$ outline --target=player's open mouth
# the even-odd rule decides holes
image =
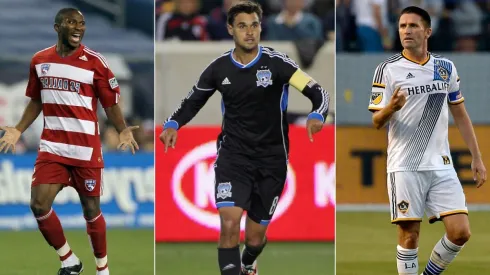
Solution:
[[[80,42],[81,36],[81,34],[72,34],[71,37],[74,42]]]

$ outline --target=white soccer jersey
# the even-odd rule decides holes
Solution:
[[[408,59],[403,53],[395,55],[378,65],[374,76],[369,111],[379,110],[387,105],[396,87],[401,87],[400,92],[405,93],[407,100],[406,104],[394,114],[389,122],[388,137],[388,151],[387,168],[388,172],[403,171],[416,171],[452,169],[452,162],[448,140],[448,103],[457,104],[464,101],[459,86],[459,79],[456,68],[451,61],[439,55],[429,54],[426,60],[420,63]]]

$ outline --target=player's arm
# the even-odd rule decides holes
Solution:
[[[376,129],[380,129],[386,125],[391,119],[397,110],[398,111],[406,103],[406,99],[403,93],[401,93],[399,87],[392,93],[391,86],[386,84],[390,82],[388,80],[388,74],[385,63],[381,63],[376,69],[373,79],[370,102],[368,108],[369,111],[373,112],[372,119],[373,124]]]
[[[393,93],[388,104],[384,107],[378,110],[373,110],[374,112],[372,118],[372,122],[376,129],[380,129],[385,126],[387,122],[391,119],[395,112],[402,108],[406,101],[405,95],[400,91],[400,87],[397,87]]]
[[[454,74],[456,79],[451,81],[450,84],[448,96],[449,109],[454,119],[454,121],[458,129],[462,136],[465,143],[468,147],[472,156],[472,168],[475,182],[477,180],[477,187],[480,187],[486,180],[486,169],[483,163],[481,154],[471,120],[466,110],[464,103],[464,98],[461,93],[459,87],[459,78],[457,75],[456,69],[454,67]],[[477,178],[478,173],[481,177]]]
[[[26,89],[26,96],[30,97],[31,99],[27,105],[20,120],[15,127],[0,127],[0,129],[6,132],[0,140],[0,153],[3,149],[6,154],[11,147],[13,152],[15,152],[15,146],[19,139],[21,135],[36,119],[42,111],[41,88],[40,82],[37,76],[36,69],[34,62],[35,61],[31,61],[30,68],[28,85]]]
[[[121,109],[119,104],[120,100],[120,88],[117,81],[105,58],[99,54],[97,63],[95,70],[94,83],[97,96],[107,116],[108,120],[112,123],[119,134],[119,143],[117,148],[125,151],[128,147],[134,155],[136,150],[139,150],[139,147],[133,136],[132,131],[138,129],[140,126],[127,126]]]
[[[289,81],[289,84],[294,87],[310,100],[312,103],[312,110],[308,116],[309,119],[314,118],[320,120],[323,124],[328,114],[329,106],[329,93],[315,81],[315,80],[298,68],[291,77]]]
[[[211,63],[201,74],[196,84],[191,89],[187,96],[181,101],[181,103],[168,119],[164,122],[163,127],[164,130],[160,136],[160,140],[165,144],[165,151],[166,153],[169,147],[174,148],[177,140],[177,130],[181,128],[189,122],[199,111],[214,93],[216,89],[213,79],[213,63]]]
[[[171,128],[177,130],[181,128],[188,123],[191,119],[195,117],[200,110],[214,93],[216,89],[214,84],[212,80],[212,63],[203,71],[197,82],[191,89],[187,96],[182,100],[180,105],[177,108],[164,123],[164,129]]]

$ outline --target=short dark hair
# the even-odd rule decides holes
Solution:
[[[81,12],[78,9],[74,8],[64,8],[59,10],[55,17],[55,24],[61,24],[63,20],[65,15],[72,12]]]
[[[259,18],[259,22],[260,20],[261,22],[263,13],[261,5],[255,2],[251,1],[241,1],[235,5],[230,8],[227,15],[227,22],[229,25],[233,25],[235,17],[240,13],[245,13],[249,14],[256,13]]]
[[[419,15],[426,24],[426,26],[430,28],[431,26],[431,19],[429,13],[425,10],[419,7],[415,6],[410,6],[405,8],[401,11],[400,16],[404,14],[415,14]]]

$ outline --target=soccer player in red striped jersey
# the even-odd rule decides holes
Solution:
[[[19,123],[14,127],[0,127],[6,133],[0,140],[0,152],[11,149],[15,153],[15,145],[22,134],[43,111],[44,127],[32,178],[31,197],[30,207],[37,221],[39,229],[49,245],[55,249],[61,261],[61,266],[58,275],[69,275],[80,274],[83,270],[83,264],[72,251],[64,235],[60,221],[52,208],[52,204],[58,192],[67,186],[73,187],[79,194],[86,223],[87,233],[93,249],[98,275],[108,275],[106,240],[106,224],[100,208],[100,197],[102,193],[102,175],[104,166],[97,113],[97,103],[100,102],[108,117],[119,132],[120,143],[118,148],[123,150],[130,148],[133,154],[139,148],[131,133],[139,126],[127,126],[119,106],[120,93],[117,81],[103,56],[81,44],[86,27],[84,17],[79,10],[71,8],[63,8],[56,14],[54,28],[58,35],[57,44],[38,52],[33,56],[30,66],[30,72],[26,95],[31,98]]]

